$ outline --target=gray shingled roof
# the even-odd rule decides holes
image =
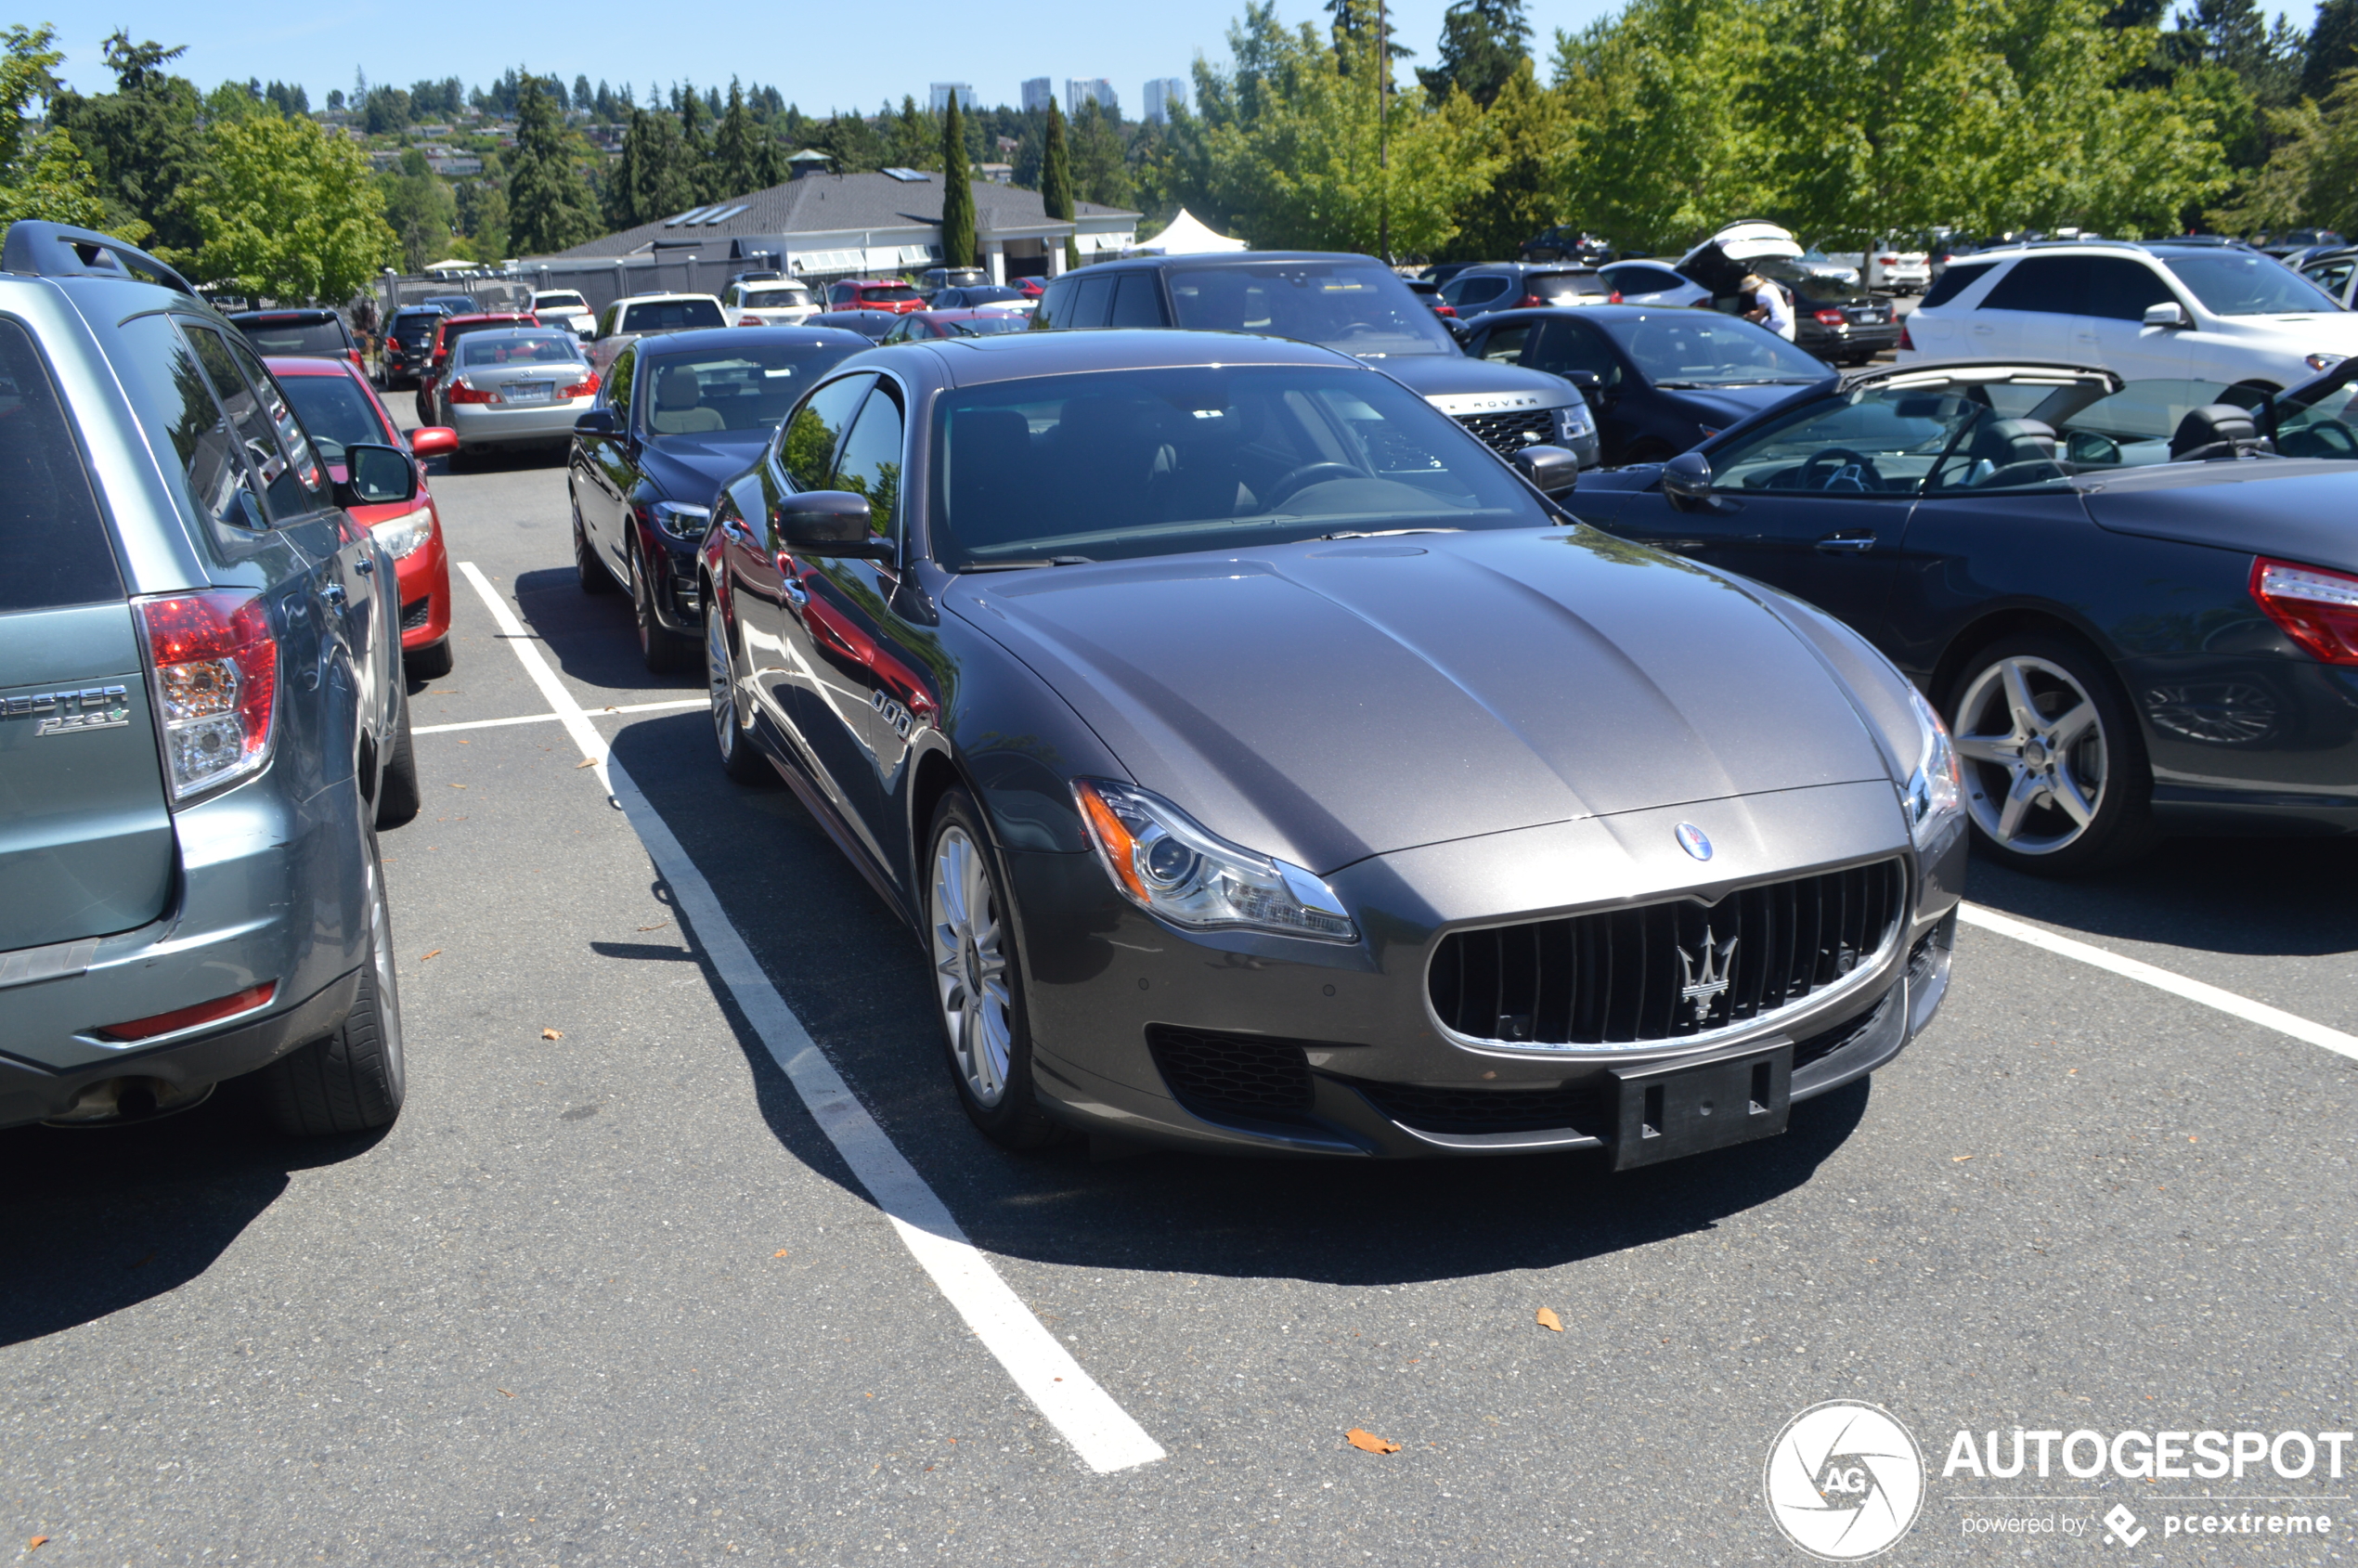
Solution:
[[[886,230],[939,225],[944,187],[938,174],[921,181],[903,181],[883,174],[835,175],[814,174],[718,204],[745,207],[722,223],[668,227],[661,220],[591,240],[558,253],[569,257],[604,257],[636,253],[656,241],[725,241],[732,238]],[[973,188],[978,232],[986,235],[994,228],[1031,227],[1049,223],[1040,192],[975,180]],[[1138,213],[1076,201],[1075,217],[1137,218]]]

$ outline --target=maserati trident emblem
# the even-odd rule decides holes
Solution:
[[[1713,847],[1708,837],[1701,828],[1690,823],[1680,823],[1674,831],[1678,841],[1684,849],[1698,861],[1709,861],[1713,854]]]
[[[1682,946],[1677,949],[1684,978],[1679,993],[1682,1002],[1692,1003],[1696,1026],[1704,1025],[1718,997],[1730,989],[1732,953],[1740,938],[1731,938],[1723,943],[1715,943],[1712,929],[1707,926],[1704,936],[1700,961]]]

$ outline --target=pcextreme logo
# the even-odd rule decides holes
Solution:
[[[1908,1431],[1882,1406],[1837,1399],[1814,1406],[1793,1419],[1772,1443],[1764,1471],[1763,1492],[1769,1513],[1782,1534],[1799,1549],[1820,1561],[1847,1562],[1872,1558],[1898,1543],[1914,1524],[1925,1494],[1925,1465],[1920,1449]]]

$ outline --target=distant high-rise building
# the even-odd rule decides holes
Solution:
[[[1021,85],[1021,103],[1024,111],[1045,113],[1054,101],[1053,79],[1043,77],[1025,80]]]
[[[932,83],[930,86],[930,110],[937,116],[945,111],[953,95],[963,110],[972,110],[976,103],[974,90],[969,83]]]
[[[1184,108],[1187,102],[1187,90],[1185,79],[1173,77],[1150,79],[1145,85],[1143,113],[1147,123],[1168,123],[1170,108],[1175,105]]]
[[[1101,79],[1067,79],[1065,85],[1066,95],[1066,111],[1069,116],[1078,117],[1085,105],[1094,102],[1109,117],[1119,118],[1119,97],[1108,80]]]

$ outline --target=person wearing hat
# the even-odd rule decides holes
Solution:
[[[1756,274],[1750,274],[1743,279],[1740,291],[1753,302],[1743,313],[1743,318],[1761,324],[1790,343],[1795,338],[1795,323],[1791,304],[1781,287]]]

